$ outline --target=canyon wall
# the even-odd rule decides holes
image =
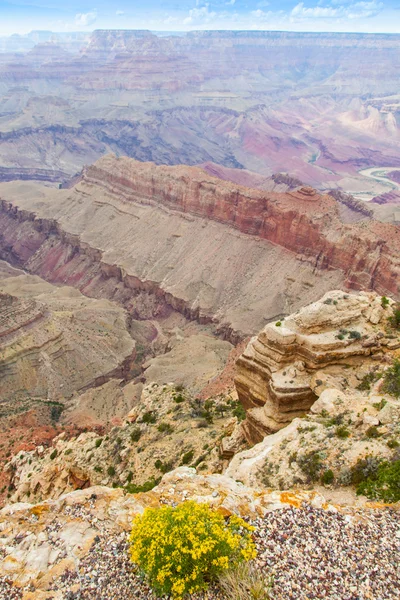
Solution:
[[[400,232],[396,226],[370,221],[349,226],[341,222],[337,203],[332,197],[319,194],[311,188],[304,187],[289,193],[264,192],[221,181],[206,175],[203,170],[184,167],[170,168],[109,156],[100,160],[85,172],[86,181],[99,184],[113,193],[119,193],[127,202],[132,201],[158,205],[224,223],[246,234],[260,237],[310,259],[315,266],[324,269],[339,269],[344,272],[349,286],[358,289],[375,289],[397,295],[400,266]]]
[[[310,222],[312,212],[317,223],[329,217],[315,208],[321,203],[335,209],[335,201],[327,197],[322,198],[309,190],[296,195],[271,194],[245,188],[211,177],[200,169],[184,167],[167,168],[109,156],[86,170],[81,181],[70,189],[57,190],[40,185],[21,182],[0,184],[1,212],[0,256],[50,281],[76,286],[86,295],[107,297],[123,304],[134,318],[159,318],[174,309],[201,322],[214,321],[221,335],[235,341],[258,330],[270,320],[300,307],[301,302],[313,300],[327,290],[343,285],[343,273],[339,270],[318,268],[317,254],[308,247],[307,236],[316,226]],[[294,252],[279,245],[283,241],[277,231],[280,227],[303,242]],[[309,204],[309,213],[302,213]]]

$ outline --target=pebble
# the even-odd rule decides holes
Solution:
[[[306,505],[299,509],[290,507],[271,512],[252,522],[256,529],[253,535],[258,550],[257,563],[264,575],[270,576],[273,583],[270,595],[271,600],[392,600],[400,598],[400,571],[399,562],[400,540],[400,521],[398,512],[388,509],[376,511],[353,511],[351,519],[339,512],[329,512]],[[111,532],[96,519],[99,532],[90,551],[77,565],[77,570],[67,571],[53,581],[52,590],[61,593],[63,600],[156,600],[149,587],[129,560],[127,534]],[[7,578],[0,578],[0,600],[21,600],[24,591],[13,586]],[[203,594],[191,596],[192,600],[224,600],[217,588],[212,588]],[[82,507],[66,507],[65,512],[93,522],[93,516]],[[54,535],[60,527],[55,521],[48,533]]]

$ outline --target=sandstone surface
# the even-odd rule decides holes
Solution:
[[[374,293],[347,294],[339,290],[329,292],[318,301],[282,320],[266,325],[257,337],[252,338],[244,352],[237,362],[236,387],[240,401],[247,410],[245,429],[249,440],[260,442],[266,434],[274,432],[288,424],[296,417],[301,417],[308,411],[324,388],[329,387],[330,377],[343,374],[344,368],[349,376],[355,371],[390,360],[400,346],[399,334],[388,326],[388,320],[392,312],[390,305],[384,307],[380,296]]]
[[[72,396],[74,392],[92,384],[100,377],[106,377],[119,370],[123,372],[125,362],[134,357],[135,345],[127,329],[126,313],[119,307],[106,300],[88,299],[75,289],[66,287],[58,288],[37,277],[16,271],[15,275],[0,279],[0,381],[2,393],[2,402],[33,397],[48,401],[59,401]]]

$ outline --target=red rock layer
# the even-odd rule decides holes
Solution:
[[[355,289],[374,289],[381,293],[399,294],[398,284],[400,272],[400,229],[393,225],[370,220],[350,225],[341,222],[337,202],[331,196],[319,194],[310,188],[288,193],[266,192],[247,188],[212,177],[199,168],[179,166],[175,167],[157,166],[152,163],[143,163],[126,158],[107,156],[88,168],[84,176],[86,181],[100,185],[129,202],[153,204],[225,223],[249,235],[257,236],[284,247],[314,262],[316,267],[326,269],[340,269],[345,273],[348,285]]]

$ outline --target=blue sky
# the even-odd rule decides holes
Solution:
[[[181,31],[197,29],[278,29],[298,31],[356,31],[400,33],[400,0],[207,0],[111,0],[0,0],[0,35],[15,33],[26,33],[33,29],[46,29],[54,31],[90,31],[97,28],[119,28]]]

